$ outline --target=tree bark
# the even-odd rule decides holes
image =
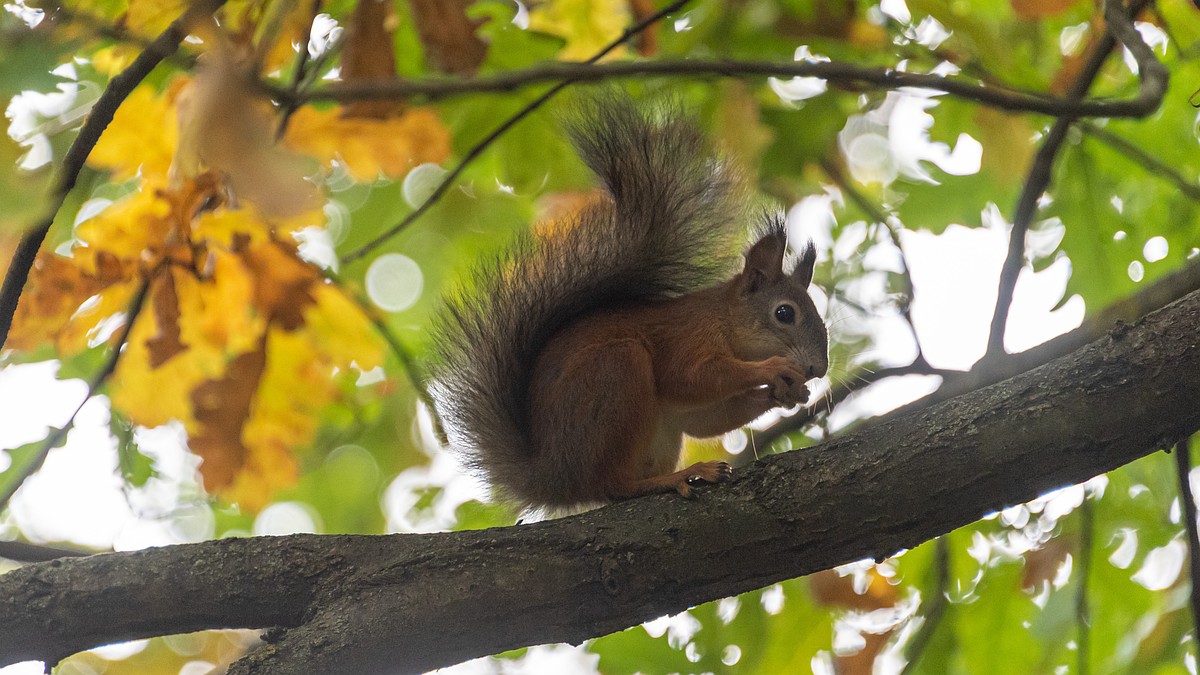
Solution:
[[[529,644],[582,641],[709,601],[855,560],[887,557],[1002,508],[1095,476],[1185,438],[1200,428],[1200,291],[1128,325],[1118,323],[1104,338],[1022,375],[918,411],[875,423],[814,448],[765,458],[691,501],[664,494],[624,502],[571,518],[508,528],[429,535],[357,536],[300,536],[219,541],[32,564],[0,577],[0,662],[57,658],[99,644],[205,628],[274,627],[265,645],[233,665],[229,673],[409,672],[440,666]]]

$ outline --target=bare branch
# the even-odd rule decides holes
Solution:
[[[875,222],[884,227],[893,245],[899,253],[900,275],[904,285],[904,298],[900,308],[901,313],[912,334],[917,350],[917,354],[911,365],[916,368],[929,368],[911,314],[911,309],[914,299],[914,286],[905,253],[900,240],[898,221],[884,213],[853,186],[840,167],[828,159],[823,159],[821,163],[823,169],[833,182],[865,213]]]
[[[939,91],[1004,110],[1041,113],[1057,117],[1143,117],[1157,109],[1166,91],[1167,71],[1148,48],[1141,50],[1126,40],[1145,46],[1128,16],[1117,19],[1125,24],[1112,28],[1134,54],[1140,68],[1139,92],[1134,98],[1126,100],[1083,100],[941,76],[836,62],[788,62],[725,60],[671,60],[615,62],[602,64],[552,62],[521,70],[485,77],[462,79],[397,80],[357,84],[335,84],[296,95],[280,87],[263,84],[281,102],[299,103],[322,100],[345,102],[363,100],[436,100],[468,94],[509,92],[531,85],[554,82],[597,82],[601,80],[655,76],[681,77],[816,77],[847,89],[917,89]]]
[[[860,376],[857,381],[836,387],[831,393],[831,405],[836,405],[853,392],[886,378],[907,375],[922,374],[942,376],[943,382],[938,390],[892,414],[910,412],[995,383],[1045,364],[1101,337],[1115,326],[1164,307],[1200,288],[1200,257],[1182,268],[1159,279],[1130,296],[1113,303],[1086,319],[1081,326],[1026,351],[991,359],[983,359],[968,372],[916,367],[903,367],[883,369]],[[793,416],[784,418],[755,437],[765,448],[784,436],[799,429],[816,417],[819,410],[814,407],[805,409]]]
[[[16,541],[0,541],[0,558],[22,563],[41,562],[67,557],[80,557],[94,554],[97,551],[87,551]]]
[[[124,70],[113,78],[92,108],[78,135],[69,148],[58,171],[52,198],[52,205],[47,216],[22,237],[15,251],[0,289],[0,350],[6,341],[16,309],[38,251],[67,195],[75,185],[88,156],[123,101],[162,60],[176,53],[191,23],[214,13],[227,0],[198,0],[189,5],[187,10],[165,30]]]
[[[1003,340],[1016,282],[1024,263],[1025,241],[1027,231],[1037,213],[1038,203],[1051,181],[1053,164],[1067,137],[1068,131],[1079,115],[1066,115],[1057,119],[1045,137],[1033,162],[1014,211],[1007,255],[1003,264],[999,281],[997,301],[990,328],[987,355],[992,358],[1004,353]],[[1132,19],[1148,4],[1149,0],[1135,0],[1128,14],[1120,0],[1105,0],[1105,15],[1108,31],[1096,45],[1087,62],[1067,94],[1067,101],[1079,101],[1083,99],[1109,55],[1118,44],[1118,39],[1134,56],[1138,64],[1144,92],[1147,79],[1153,77],[1145,68],[1151,68],[1162,78],[1161,83],[1165,88],[1167,74],[1165,70],[1133,26]]]

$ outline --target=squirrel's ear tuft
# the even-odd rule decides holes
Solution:
[[[816,259],[816,253],[814,244],[810,241],[804,248],[799,257],[798,263],[792,273],[793,279],[799,283],[801,287],[806,288],[810,285],[813,277]]]
[[[783,274],[783,262],[786,245],[786,238],[781,230],[770,232],[760,238],[747,252],[745,268],[743,273],[746,279],[746,290],[752,293],[758,290],[766,282],[780,278]]]

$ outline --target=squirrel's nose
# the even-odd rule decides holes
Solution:
[[[827,363],[823,363],[818,365],[810,365],[806,371],[806,375],[808,379],[823,377],[827,372]]]

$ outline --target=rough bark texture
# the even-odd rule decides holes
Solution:
[[[55,658],[97,644],[202,628],[279,626],[269,644],[234,665],[230,673],[409,672],[535,643],[581,641],[708,601],[855,560],[886,556],[1049,490],[1088,479],[1184,438],[1200,428],[1200,291],[1064,357],[1012,379],[907,415],[888,419],[812,449],[769,457],[737,473],[731,483],[707,490],[691,502],[669,494],[641,498],[568,519],[518,527],[437,535],[359,536],[302,536],[221,541],[34,564],[0,577],[0,662]]]

